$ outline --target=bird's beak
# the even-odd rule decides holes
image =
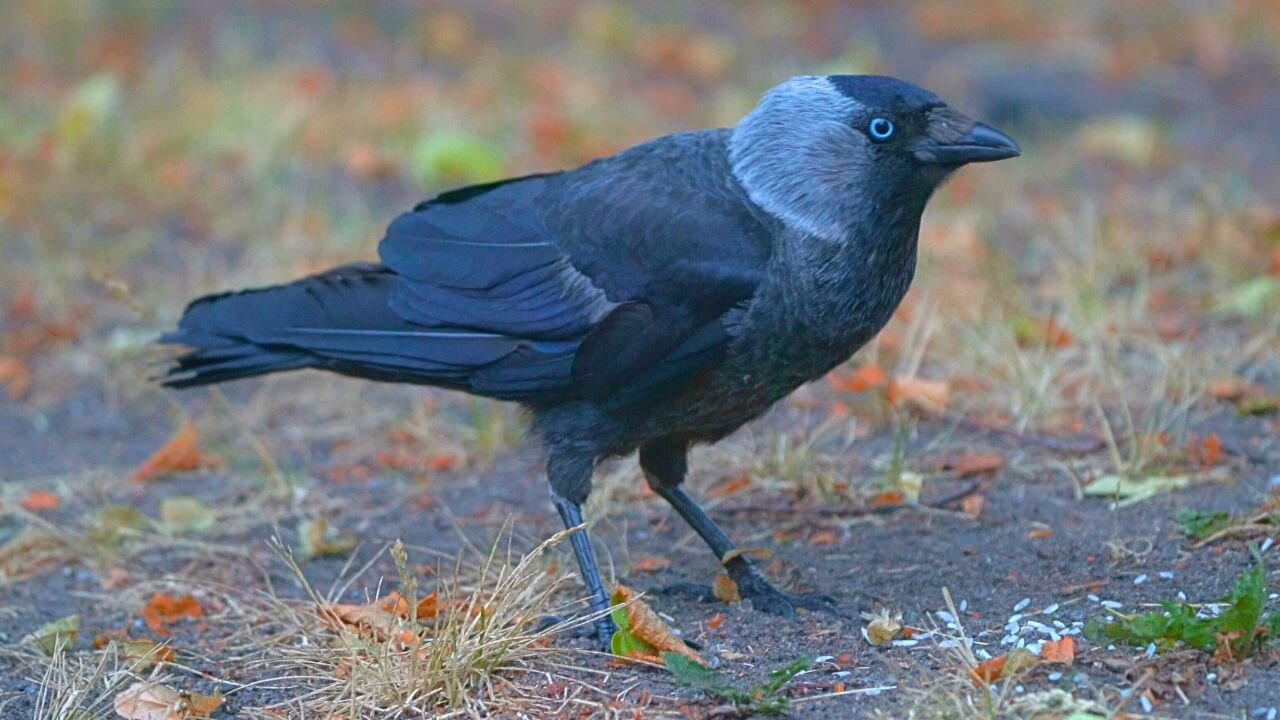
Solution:
[[[956,131],[953,123],[942,124],[943,131],[929,134],[927,138],[913,149],[915,157],[922,162],[957,166],[969,163],[998,161],[1018,156],[1021,152],[1019,145],[1003,132],[981,122],[967,121],[968,129],[964,131]]]

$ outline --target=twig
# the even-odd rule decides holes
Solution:
[[[946,495],[929,504],[904,504],[880,506],[843,508],[839,507],[782,507],[775,505],[746,504],[713,508],[710,512],[720,514],[747,513],[794,514],[828,517],[853,517],[888,514],[902,510],[919,509],[945,509],[945,506],[963,499],[975,493],[982,487],[983,481],[979,479],[971,482],[962,488]]]

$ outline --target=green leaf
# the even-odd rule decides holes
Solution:
[[[1184,536],[1197,540],[1206,538],[1224,529],[1231,524],[1230,516],[1224,512],[1207,513],[1199,510],[1189,509],[1180,512],[1176,517],[1180,530]]]
[[[81,618],[77,613],[69,616],[47,623],[23,638],[23,643],[34,645],[47,655],[52,656],[61,649],[65,650],[75,644],[79,630]]]
[[[415,143],[411,151],[412,170],[416,180],[425,186],[436,185],[442,183],[471,183],[497,180],[505,174],[501,157],[491,143],[468,132],[455,130],[439,130],[424,135]]]
[[[217,524],[217,518],[211,509],[195,498],[182,496],[165,499],[160,506],[159,512],[162,528],[170,534],[201,533],[213,529]]]
[[[806,670],[812,665],[813,659],[808,657],[803,657],[797,659],[788,665],[770,673],[768,681],[758,687],[768,694],[776,694],[788,682],[798,675]]]
[[[1266,638],[1268,642],[1275,642],[1280,640],[1280,609],[1272,613],[1266,623]]]
[[[110,504],[99,508],[87,514],[84,522],[89,539],[96,544],[111,546],[119,546],[126,538],[135,537],[148,527],[149,523],[148,519],[132,506],[119,504]]]
[[[1133,478],[1116,475],[1107,475],[1098,478],[1084,488],[1083,494],[1090,497],[1111,498],[1120,499],[1119,506],[1124,506],[1138,502],[1158,494],[1185,488],[1190,485],[1191,480],[1189,476],[1156,476]]]
[[[1218,634],[1226,634],[1240,632],[1241,636],[1232,642],[1237,657],[1244,657],[1251,653],[1254,643],[1255,632],[1258,627],[1263,607],[1266,601],[1265,576],[1261,563],[1257,563],[1251,570],[1247,571],[1238,578],[1231,592],[1224,600],[1229,605],[1217,619]]]
[[[616,656],[625,658],[632,657],[638,654],[653,656],[657,656],[658,652],[655,648],[643,640],[635,636],[628,630],[620,629],[613,634],[610,643],[610,650]]]
[[[661,656],[667,669],[673,676],[676,681],[691,688],[707,691],[717,686],[717,677],[714,671],[678,653],[670,652],[662,652]]]

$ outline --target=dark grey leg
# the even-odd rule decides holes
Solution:
[[[554,457],[548,462],[548,477],[552,487],[552,499],[566,529],[583,525],[581,503],[590,491],[591,462],[585,463],[585,480],[583,476],[584,463],[566,462]],[[602,582],[595,556],[587,531],[583,529],[572,535],[570,539],[593,612],[606,611],[610,606],[610,601]],[[609,649],[612,636],[616,628],[611,618],[606,615],[595,622],[595,631],[605,651]]]
[[[655,492],[667,501],[706,543],[723,565],[744,599],[751,599],[754,607],[764,612],[785,617],[793,617],[796,606],[812,609],[828,609],[831,600],[824,598],[800,598],[787,596],[772,585],[750,558],[744,555],[738,555],[727,561],[723,560],[736,546],[695,501],[679,487],[687,470],[687,447],[672,441],[659,441],[643,446],[640,451],[640,461],[647,480]]]

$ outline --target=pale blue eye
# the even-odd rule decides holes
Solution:
[[[874,118],[869,125],[869,132],[872,138],[878,141],[883,141],[889,139],[893,134],[895,129],[893,123],[887,119],[883,118]]]

